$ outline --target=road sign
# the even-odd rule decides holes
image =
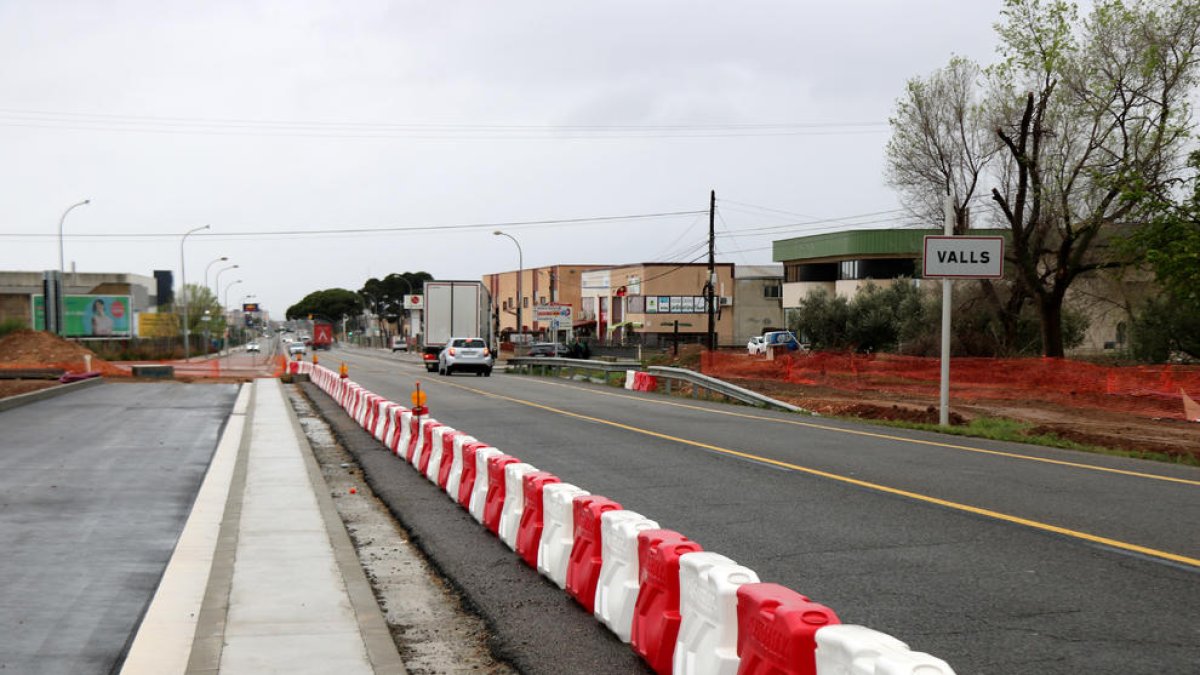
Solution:
[[[934,279],[997,279],[1002,278],[1003,267],[1004,237],[942,236],[925,236],[924,241],[924,253],[923,278]]]
[[[557,321],[560,325],[570,325],[572,321],[572,308],[570,304],[550,303],[552,304],[538,305],[534,307],[534,317],[535,321],[549,323]]]

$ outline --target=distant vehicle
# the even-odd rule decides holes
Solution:
[[[315,322],[313,328],[313,336],[309,342],[314,350],[330,350],[333,342],[333,328],[332,324],[323,322]]]
[[[403,336],[393,336],[391,343],[391,350],[394,354],[397,351],[408,351],[407,339]]]
[[[789,351],[796,351],[803,348],[794,334],[790,331],[772,331],[763,335],[764,349],[765,354],[765,348],[781,349],[785,349]]]
[[[489,349],[492,345],[491,296],[480,281],[425,281],[424,286],[424,331],[422,335],[422,358],[427,370],[432,373],[440,368],[440,356],[453,336],[478,336]]]
[[[261,345],[257,342],[251,342],[246,345],[246,350],[249,354],[249,352],[261,352]]]
[[[553,357],[566,356],[569,354],[569,348],[562,343],[546,342],[540,343],[531,343],[527,356],[549,356]]]
[[[446,346],[439,354],[437,370],[440,375],[448,376],[458,370],[473,372],[478,376],[490,376],[494,363],[494,356],[484,340],[477,337],[471,338],[450,338]]]
[[[756,336],[751,338],[747,345],[748,354],[752,356],[764,354],[766,350],[766,344],[762,336]]]
[[[302,342],[297,341],[289,344],[287,348],[288,354],[289,356],[297,354],[304,355],[307,349],[306,345]]]

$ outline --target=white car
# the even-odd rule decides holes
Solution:
[[[756,336],[751,338],[747,345],[748,354],[752,356],[764,354],[766,350],[766,344],[762,336]]]
[[[249,352],[261,352],[261,345],[257,342],[251,342],[246,345],[246,350],[249,354]]]
[[[289,356],[293,355],[298,354],[302,355],[306,353],[306,345],[302,342],[293,342],[288,345],[287,350]]]

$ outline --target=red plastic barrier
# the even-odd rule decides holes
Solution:
[[[487,478],[488,484],[485,503],[483,525],[494,534],[498,534],[500,518],[506,494],[505,479],[505,466],[520,462],[518,458],[501,454],[487,459]]]
[[[476,478],[476,451],[481,448],[488,447],[485,443],[476,442],[463,445],[462,451],[462,471],[457,501],[464,509],[469,508],[470,500]]]
[[[659,529],[642,531],[638,534],[639,590],[631,627],[631,647],[658,673],[671,673],[672,661],[681,620],[680,612],[679,559],[684,554],[703,550],[700,545],[677,532]]]
[[[419,436],[420,424],[421,417],[414,414],[410,421],[410,426],[409,443],[407,448],[404,453],[406,462],[412,463],[414,454]]]
[[[446,489],[453,460],[454,445],[455,437],[464,435],[464,432],[455,430],[443,434],[443,446],[437,476],[437,484],[444,492]]]
[[[423,476],[427,474],[429,463],[432,455],[433,445],[433,439],[432,435],[433,429],[444,426],[443,424],[436,422],[427,422],[423,431],[422,451],[419,460],[418,470]]]
[[[593,495],[577,496],[573,501],[573,515],[574,541],[568,566],[565,590],[573,597],[591,614],[594,610],[595,594],[602,563],[601,526],[600,516],[605,512],[624,508],[618,503],[605,497]]]
[[[739,675],[816,675],[816,633],[818,629],[841,623],[833,611],[784,586],[770,583],[744,584],[737,589],[738,642],[737,649],[740,660]]]
[[[548,472],[533,472],[523,477],[524,507],[519,524],[515,551],[530,566],[537,570],[537,555],[543,527],[543,490],[546,485],[560,482],[559,478]]]
[[[384,441],[394,454],[399,455],[399,450],[398,445],[403,432],[402,425],[402,414],[408,410],[402,407],[398,407],[393,410],[393,420],[389,437]]]
[[[289,372],[294,375],[298,373],[299,364],[294,361],[289,363]]]

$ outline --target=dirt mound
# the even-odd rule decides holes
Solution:
[[[107,376],[127,375],[127,372],[96,356],[92,351],[77,343],[66,340],[46,332],[24,329],[15,331],[0,339],[0,368],[57,367],[73,373],[85,372],[87,368],[85,356],[91,356],[91,371],[98,371]]]

